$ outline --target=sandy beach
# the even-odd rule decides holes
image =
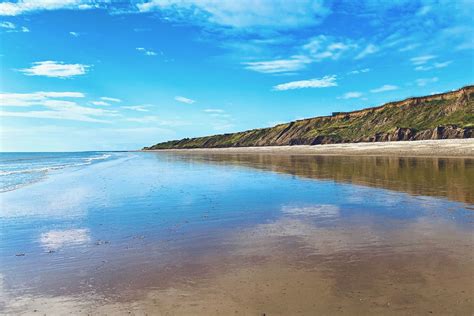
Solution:
[[[446,140],[432,140],[410,141],[384,142],[358,143],[318,145],[312,146],[308,145],[286,146],[245,147],[219,148],[176,149],[164,150],[158,150],[156,151],[178,152],[182,153],[191,152],[232,153],[259,153],[289,155],[334,155],[357,156],[387,156],[410,157],[474,157],[474,139],[448,139]]]
[[[91,315],[355,315],[473,314],[472,201],[473,160],[458,158],[384,157],[251,154],[222,155],[205,153],[187,154],[160,152],[120,152],[88,165],[55,170],[39,181],[2,193],[0,259],[0,314],[13,315]],[[100,152],[86,157],[103,157]]]

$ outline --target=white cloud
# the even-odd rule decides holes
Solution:
[[[156,52],[152,50],[148,50],[142,47],[137,47],[136,50],[143,53],[144,55],[149,56],[156,56],[157,54]]]
[[[436,82],[439,80],[438,77],[434,77],[430,78],[421,78],[416,80],[416,84],[421,87],[426,86],[428,84]]]
[[[275,73],[292,72],[300,70],[305,68],[306,64],[312,63],[310,59],[304,56],[293,56],[289,59],[284,59],[268,61],[249,62],[243,63],[246,67],[244,68],[251,70],[262,73]]]
[[[330,36],[320,35],[308,40],[305,44],[298,48],[298,54],[286,58],[267,61],[245,62],[246,68],[247,69],[263,73],[292,73],[306,68],[310,64],[316,62],[320,62],[324,60],[337,60],[345,53],[357,48],[357,44],[350,40],[342,38],[335,38]]]
[[[158,11],[169,19],[190,21],[194,23],[201,24],[208,22],[215,25],[237,28],[256,28],[261,29],[266,28],[281,29],[285,29],[318,24],[329,12],[322,0],[303,0],[297,1],[275,0],[239,0],[241,1],[227,0],[218,1],[212,0],[152,0],[148,2],[137,4],[138,9],[142,12]]]
[[[426,71],[434,69],[444,68],[448,66],[448,65],[452,63],[452,61],[448,61],[444,62],[437,62],[431,65],[422,65],[415,67],[415,70],[418,71]]]
[[[15,24],[14,24],[10,22],[0,22],[0,26],[1,28],[10,29],[14,29],[16,28]]]
[[[79,35],[79,33],[71,31],[72,32],[69,32],[70,35],[74,37],[78,37]]]
[[[370,92],[374,93],[378,93],[382,92],[395,90],[399,89],[399,87],[395,85],[390,85],[386,84],[378,88],[370,90]]]
[[[5,16],[14,16],[37,11],[49,10],[66,9],[74,9],[79,10],[90,9],[98,7],[98,5],[88,0],[20,0],[17,2],[6,2],[0,3],[0,15]]]
[[[368,68],[363,68],[365,69],[355,70],[348,72],[349,75],[353,75],[356,74],[369,72],[372,69]]]
[[[379,48],[373,44],[368,44],[365,49],[358,54],[354,59],[358,60],[364,58],[369,55],[373,54],[379,51]]]
[[[3,107],[27,107],[38,106],[43,108],[41,110],[27,111],[0,111],[0,116],[7,117],[21,117],[40,118],[94,122],[106,123],[109,122],[101,118],[108,117],[119,116],[115,111],[107,110],[82,106],[74,101],[62,100],[65,98],[83,98],[84,94],[77,92],[35,92],[33,93],[0,93],[0,100]]]
[[[181,96],[176,96],[174,99],[179,102],[188,104],[192,104],[196,102],[197,101]]]
[[[21,32],[26,33],[31,31],[26,27],[24,26],[21,27],[18,27],[14,24],[10,22],[0,22],[0,28],[6,29],[6,32]]]
[[[221,109],[206,109],[202,111],[205,111],[203,112],[210,113],[224,113],[225,111]]]
[[[409,44],[402,47],[397,50],[400,52],[410,51],[418,47],[421,44]]]
[[[426,63],[432,59],[436,58],[436,56],[434,55],[424,55],[422,56],[414,57],[410,59],[413,65],[421,65]]]
[[[348,92],[343,95],[343,96],[337,98],[342,99],[346,99],[359,98],[364,94],[360,92]]]
[[[117,98],[107,97],[101,97],[100,99],[104,101],[117,102],[121,102],[121,100]]]
[[[434,68],[444,68],[448,66],[448,65],[452,63],[452,61],[445,61],[447,62],[434,63]]]
[[[110,104],[104,101],[92,101],[91,104],[98,106],[110,106]]]
[[[277,85],[273,87],[274,90],[281,91],[296,89],[309,88],[321,88],[328,87],[337,86],[336,78],[335,74],[330,76],[326,76],[320,79],[311,79],[307,80],[295,81]]]
[[[62,62],[52,61],[43,61],[39,62],[32,63],[32,67],[18,70],[25,74],[31,76],[41,76],[61,78],[66,78],[85,74],[90,66],[81,64],[66,64]]]
[[[28,93],[0,93],[0,97],[1,105],[4,106],[23,107],[35,105],[41,105],[52,98],[82,98],[86,96],[82,93],[78,92],[44,92],[40,92]]]
[[[121,108],[135,111],[142,112],[148,112],[149,110],[150,105],[138,105],[134,106],[122,106]]]
[[[16,112],[6,111],[0,110],[0,117],[23,117],[45,119],[72,120],[77,121],[89,122],[102,123],[109,123],[109,121],[101,119],[94,118],[88,115],[97,115],[97,113],[90,113],[88,108],[81,107],[77,106],[75,110],[70,112],[68,110],[60,111],[36,111]],[[81,113],[80,109],[81,110],[86,110],[85,113]]]
[[[310,57],[314,61],[321,61],[325,59],[338,60],[341,56],[341,55],[347,51],[352,50],[359,46],[350,40],[346,39],[337,39],[333,37],[323,35],[319,35],[310,39],[306,44],[302,46],[302,51]]]

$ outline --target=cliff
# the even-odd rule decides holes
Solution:
[[[142,149],[147,150],[181,148],[208,148],[231,147],[295,145],[311,145],[337,143],[387,141],[470,138],[474,137],[474,86],[467,86],[456,91],[421,97],[410,98],[402,101],[388,103],[381,106],[350,112],[336,112],[329,116],[325,116],[299,120],[284,124],[280,124],[269,128],[255,129],[241,132],[194,138],[188,138],[160,143]]]

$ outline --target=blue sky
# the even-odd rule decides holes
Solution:
[[[135,149],[166,140],[230,132],[268,126],[297,119],[329,114],[333,111],[350,111],[408,97],[448,91],[474,82],[474,40],[473,1],[415,1],[354,1],[350,0],[330,1],[315,0],[283,1],[152,0],[148,1],[23,0],[16,2],[0,1],[0,94],[1,151],[55,151]]]

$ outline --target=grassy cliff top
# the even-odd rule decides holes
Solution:
[[[454,91],[427,96],[410,98],[396,102],[390,102],[380,106],[349,112],[336,112],[329,116],[323,116],[299,120],[266,128],[195,138],[188,138],[160,143],[149,147],[145,147],[144,150],[183,148],[207,148],[257,146],[270,146],[304,144],[350,142],[357,142],[370,140],[379,135],[390,135],[398,133],[402,129],[414,134],[435,129],[441,126],[452,126],[463,129],[474,129],[474,86],[470,85]]]

